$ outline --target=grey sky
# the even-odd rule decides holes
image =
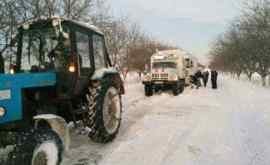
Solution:
[[[210,45],[217,35],[225,31],[229,21],[239,14],[241,5],[244,0],[109,0],[113,9],[114,14],[119,15],[127,15],[141,24],[144,29],[155,37],[180,47],[189,51],[199,57],[203,57],[209,50]]]

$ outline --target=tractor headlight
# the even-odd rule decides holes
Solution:
[[[76,67],[74,63],[71,63],[69,66],[68,70],[70,71],[68,72],[75,73],[76,71]]]
[[[0,118],[4,116],[6,113],[6,112],[5,108],[1,107],[0,108]]]
[[[9,74],[15,74],[15,72],[14,68],[11,68],[9,72],[11,73]]]

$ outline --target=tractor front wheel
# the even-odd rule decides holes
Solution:
[[[60,165],[62,159],[62,155],[64,150],[62,141],[59,137],[53,130],[45,128],[45,129],[42,128],[38,130],[35,129],[28,132],[23,133],[20,135],[18,143],[15,148],[14,151],[9,154],[9,160],[8,165],[16,165],[20,164],[29,165]]]

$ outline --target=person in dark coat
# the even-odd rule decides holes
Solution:
[[[212,87],[213,89],[217,89],[217,82],[218,72],[216,70],[212,70],[211,73],[211,77]]]
[[[195,73],[194,78],[194,82],[196,86],[197,90],[200,86],[201,88],[201,80],[199,80],[203,77],[201,71],[199,70]]]
[[[201,74],[203,75],[203,79],[204,87],[206,87],[208,82],[209,76],[209,72],[210,71],[206,70]]]
[[[192,87],[197,86],[197,82],[196,84],[197,80],[196,77],[193,75],[190,76],[191,84],[191,88],[194,88]]]

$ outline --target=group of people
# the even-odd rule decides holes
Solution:
[[[212,70],[210,71],[209,69],[205,68],[203,71],[199,70],[192,76],[192,82],[196,87],[197,89],[202,86],[201,81],[202,80],[204,87],[206,87],[208,83],[209,77],[210,75],[211,77],[211,81],[212,87],[213,89],[217,89],[217,82],[218,72],[216,70]]]

